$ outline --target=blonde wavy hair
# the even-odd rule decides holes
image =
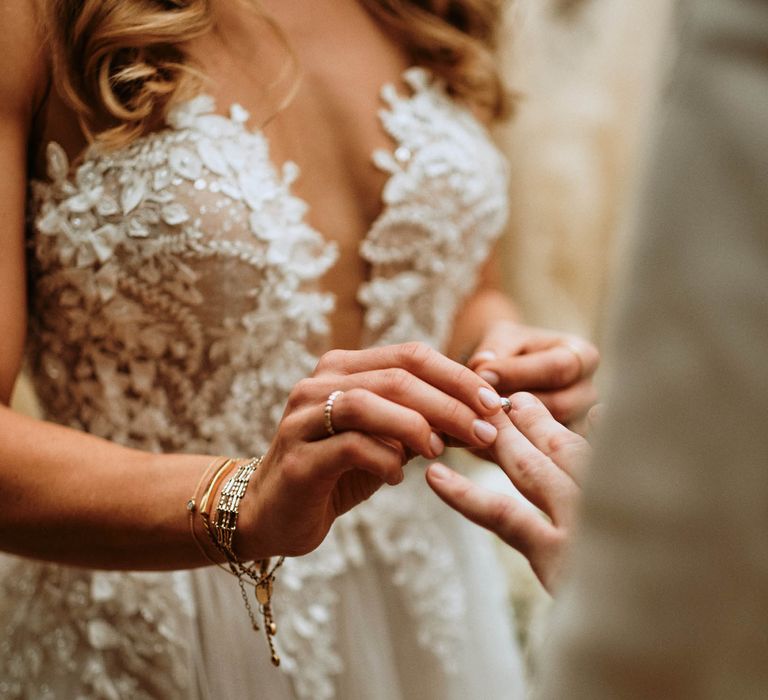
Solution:
[[[213,0],[40,0],[50,48],[54,79],[59,92],[78,114],[84,133],[113,145],[121,145],[156,128],[169,106],[193,93],[202,78],[185,47],[192,40],[215,30]],[[363,6],[406,50],[414,62],[426,66],[444,80],[450,93],[497,119],[507,114],[510,102],[499,75],[493,56],[503,0],[361,0]],[[287,47],[288,61],[297,62],[278,26],[262,11],[257,0],[239,0],[268,22]]]

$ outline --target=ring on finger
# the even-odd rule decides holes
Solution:
[[[585,375],[586,366],[583,354],[580,348],[574,343],[566,342],[561,345],[575,356],[578,361],[579,365],[579,378],[583,378]]]
[[[333,424],[332,415],[333,407],[335,402],[344,392],[340,390],[336,390],[330,393],[324,405],[323,417],[325,429],[329,436],[335,435],[336,431]]]

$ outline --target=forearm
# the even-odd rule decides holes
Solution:
[[[208,563],[191,536],[186,505],[211,457],[199,455],[156,455],[126,448],[81,432],[22,416],[0,405],[0,498],[3,504],[0,514],[0,549],[16,554],[67,564],[97,568],[162,570],[195,567]]]
[[[493,287],[482,287],[470,296],[458,310],[452,336],[448,346],[448,355],[453,358],[463,360],[467,358],[485,335],[493,323],[500,321],[520,322],[520,316],[515,306],[508,296],[498,289]]]

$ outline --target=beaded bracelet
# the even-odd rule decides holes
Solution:
[[[237,526],[239,504],[245,494],[251,478],[262,462],[262,457],[250,459],[238,466],[234,475],[228,479],[221,491],[213,520],[211,519],[208,501],[230,466],[235,460],[227,460],[219,469],[211,480],[201,501],[199,511],[203,524],[212,544],[225,558],[229,572],[237,578],[243,600],[254,630],[260,630],[245,587],[247,583],[254,586],[256,600],[264,622],[264,627],[273,665],[279,666],[280,662],[273,639],[277,632],[272,613],[271,600],[276,570],[283,564],[284,557],[280,557],[270,570],[270,559],[249,563],[241,561],[234,552],[234,537]]]
[[[245,493],[251,477],[261,463],[261,458],[253,458],[239,466],[234,476],[229,479],[223,488],[219,497],[214,524],[217,546],[230,554],[231,558],[235,559],[233,548],[233,539],[237,524],[239,503]]]

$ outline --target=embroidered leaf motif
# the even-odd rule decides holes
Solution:
[[[123,215],[127,215],[136,209],[146,194],[146,185],[143,177],[134,177],[124,186],[120,195],[121,206]]]
[[[50,142],[46,148],[47,164],[47,173],[49,178],[55,183],[59,183],[66,178],[69,172],[69,162],[65,151],[57,142]]]

